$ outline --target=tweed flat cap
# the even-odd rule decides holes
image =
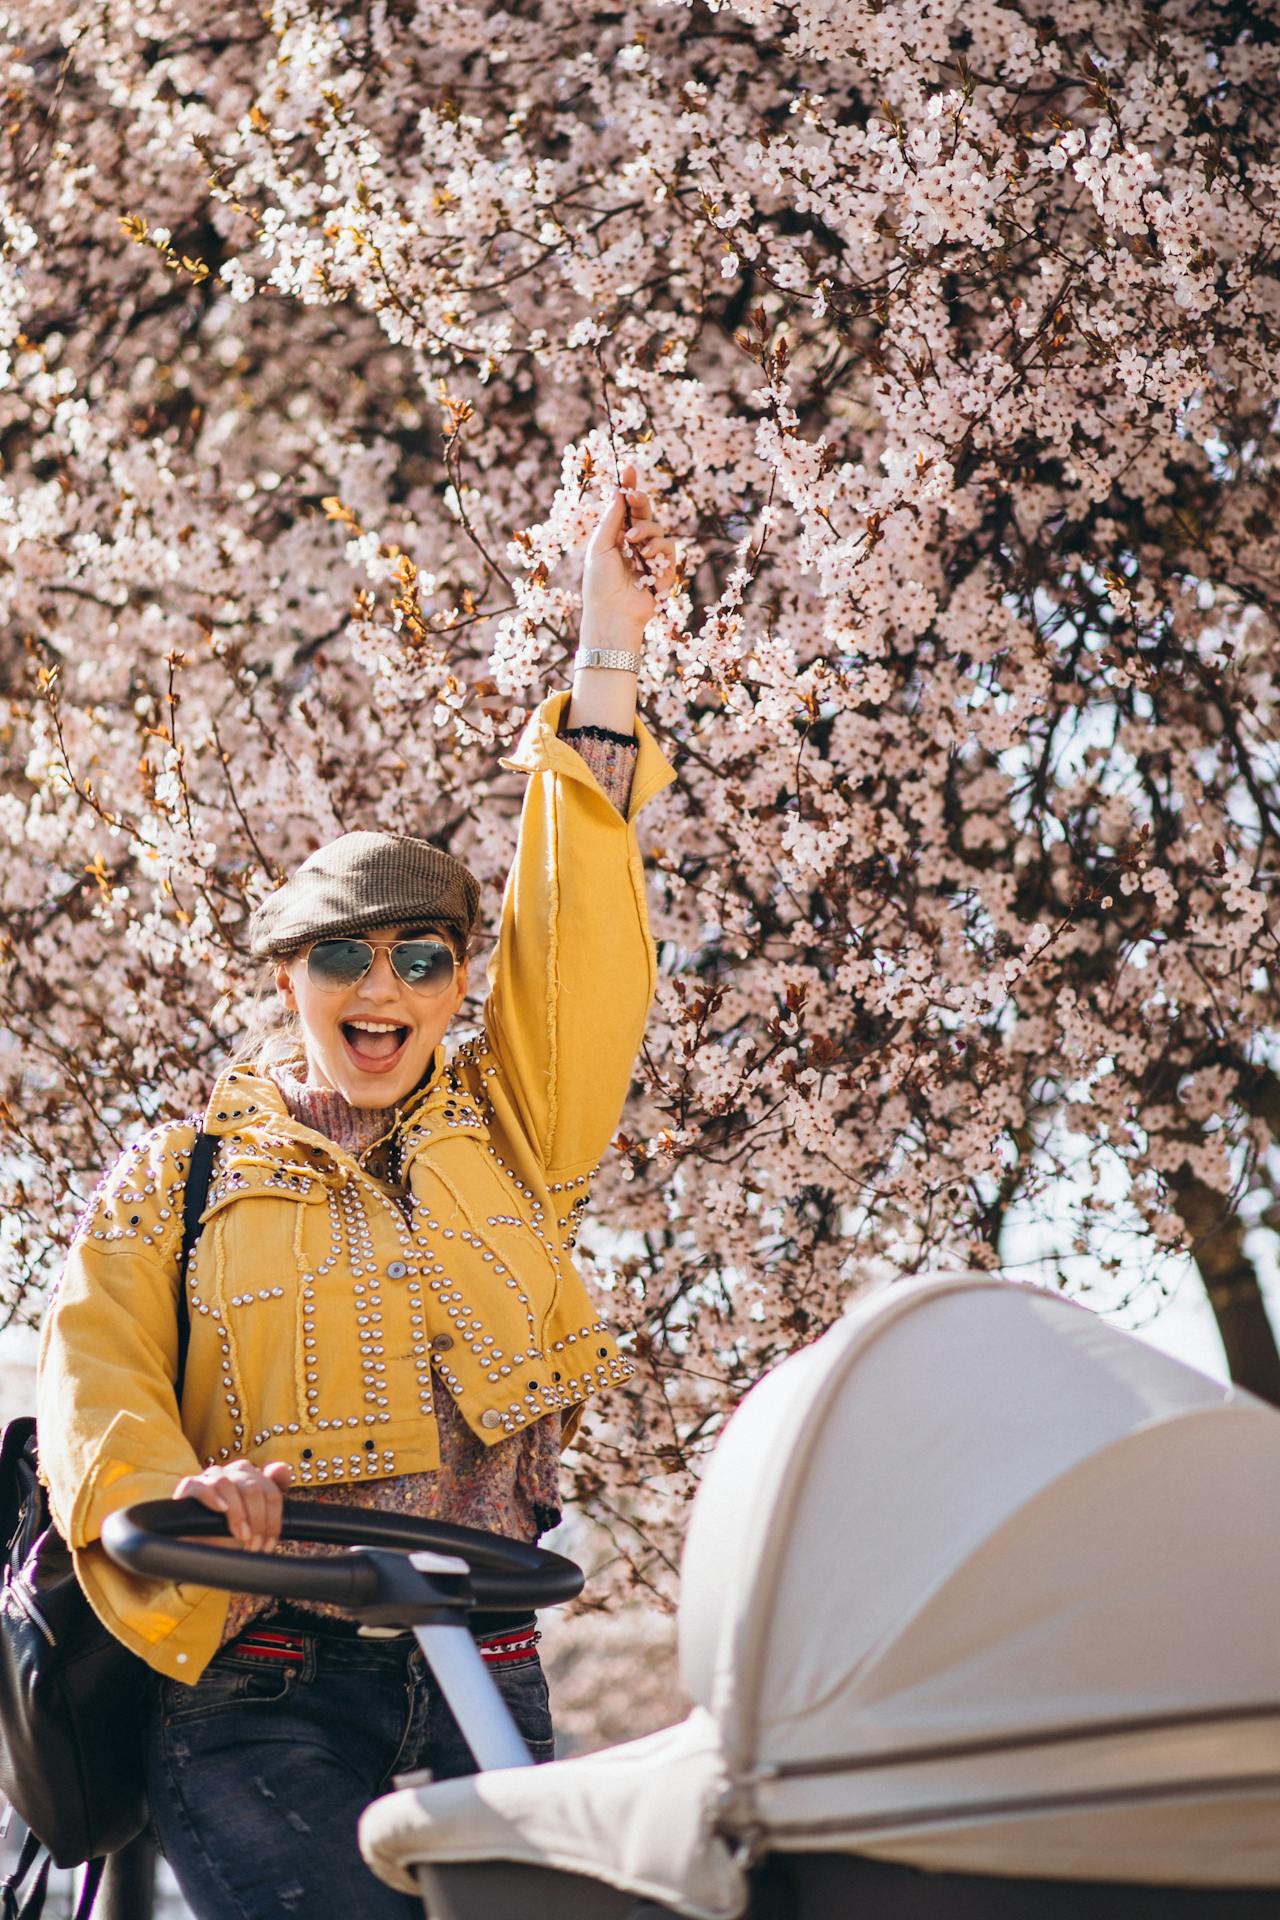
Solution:
[[[427,840],[385,832],[354,831],[319,848],[300,865],[286,883],[260,903],[249,918],[250,947],[254,955],[279,958],[314,940],[365,934],[378,928],[434,922],[454,930],[465,940],[476,920],[480,885],[466,866]]]

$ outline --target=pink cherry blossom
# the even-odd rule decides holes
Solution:
[[[874,1278],[933,1265],[1002,1265],[1012,1216],[1039,1221],[1048,1278],[1101,1289],[1120,1234],[1126,1295],[1190,1247],[1209,1272],[1212,1217],[1261,1221],[1276,1162],[1277,645],[1280,521],[1274,498],[1278,50],[1230,8],[1140,10],[1067,0],[1037,24],[999,4],[649,0],[603,16],[561,0],[510,13],[457,0],[393,7],[16,0],[2,10],[10,164],[0,196],[0,588],[5,674],[0,1052],[5,1299],[32,1318],[77,1210],[105,1164],[145,1121],[196,1106],[254,997],[244,921],[281,871],[343,827],[381,823],[446,841],[481,877],[490,933],[511,851],[520,780],[499,767],[531,706],[570,676],[585,537],[627,460],[677,536],[683,577],[647,631],[641,709],[680,775],[640,818],[660,981],[631,1099],[578,1242],[583,1267],[640,1362],[635,1384],[594,1415],[574,1472],[612,1546],[609,1581],[670,1598],[680,1530],[702,1458],[741,1392]],[[1221,1322],[1234,1365],[1247,1362],[1258,1318]]]

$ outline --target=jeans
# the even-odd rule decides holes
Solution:
[[[428,1767],[438,1780],[476,1771],[471,1754],[414,1641],[354,1638],[316,1616],[314,1633],[307,1625],[302,1663],[289,1667],[237,1652],[237,1641],[220,1650],[194,1687],[152,1675],[147,1742],[147,1785],[156,1837],[197,1920],[280,1920],[289,1914],[324,1920],[422,1920],[421,1903],[385,1886],[364,1864],[357,1846],[356,1823],[366,1803],[390,1787],[392,1775]],[[554,1743],[545,1679],[535,1650],[527,1659],[491,1671],[536,1761],[552,1759]]]

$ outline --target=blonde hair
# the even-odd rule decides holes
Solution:
[[[237,1060],[265,1073],[273,1066],[306,1057],[299,1014],[283,1004],[276,981],[276,968],[282,962],[272,959],[260,970],[247,1010],[242,1035],[234,1050]],[[297,956],[286,957],[285,964]]]

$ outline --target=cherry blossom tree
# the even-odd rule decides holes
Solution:
[[[493,930],[520,790],[497,762],[542,694],[568,681],[583,538],[622,462],[633,459],[681,542],[679,586],[648,631],[642,709],[680,774],[640,820],[662,976],[636,1083],[577,1250],[640,1365],[633,1388],[594,1414],[572,1470],[622,1580],[669,1599],[684,1508],[723,1417],[768,1364],[821,1331],[869,1275],[1006,1262],[1011,1221],[1040,1223],[1041,1277],[1111,1303],[1192,1257],[1206,1277],[1234,1374],[1280,1399],[1280,1364],[1256,1274],[1280,1132],[1274,909],[1280,794],[1276,717],[1279,38],[1263,11],[1181,0],[1157,8],[942,0],[644,0],[644,4],[145,0],[12,0],[0,9],[7,83],[0,207],[0,560],[7,753],[0,1063],[7,1301],[32,1318],[79,1205],[138,1120],[193,1110],[258,991],[243,933],[248,909],[314,844],[356,824],[428,832],[476,870]]]

